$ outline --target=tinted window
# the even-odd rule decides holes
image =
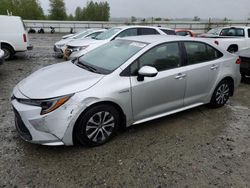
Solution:
[[[121,37],[122,38],[123,37],[134,36],[138,35],[137,28],[130,28],[132,29],[128,29],[121,32],[117,37]]]
[[[213,60],[217,59],[221,57],[222,57],[222,53],[210,46],[206,44],[198,42],[184,42],[185,50],[186,48],[187,58],[187,64],[190,65],[199,63]]]
[[[220,34],[222,36],[239,36],[243,37],[244,35],[244,29],[238,28],[226,28],[228,29],[223,29]]]
[[[177,34],[175,35],[184,36],[191,36],[191,34],[187,31],[180,31],[175,33]]]
[[[140,28],[139,31],[139,35],[150,35],[159,34],[159,32],[152,28]]]
[[[248,29],[248,36],[250,39],[250,29]]]
[[[159,29],[168,35],[176,35],[175,31],[171,30],[163,29]]]
[[[132,64],[131,68],[131,72],[133,76],[134,75],[137,73],[138,69],[146,65],[155,67],[158,71],[162,71],[174,68],[180,67],[181,65],[181,59],[180,54],[179,47],[178,43],[168,43],[155,47],[148,51],[137,60],[136,63]]]

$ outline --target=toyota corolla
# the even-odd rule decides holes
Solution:
[[[113,137],[119,127],[134,125],[205,104],[209,104],[214,107],[222,107],[233,94],[240,81],[239,60],[237,56],[220,49],[213,44],[209,44],[203,39],[196,39],[176,36],[172,37],[156,36],[140,36],[114,40],[98,48],[75,60],[42,68],[22,81],[14,88],[11,100],[15,115],[16,128],[23,139],[32,143],[47,145],[73,145],[75,141],[91,146],[97,146],[105,143]]]

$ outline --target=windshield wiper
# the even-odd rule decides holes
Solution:
[[[77,65],[80,67],[95,73],[99,73],[101,72],[97,71],[97,69],[89,65],[85,64],[81,63],[83,62],[78,61]]]

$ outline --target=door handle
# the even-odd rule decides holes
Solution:
[[[180,79],[178,80],[185,78],[186,76],[186,74],[185,74],[180,73],[176,75],[175,78],[176,79]]]
[[[216,70],[218,67],[218,65],[212,65],[210,69],[212,70]]]

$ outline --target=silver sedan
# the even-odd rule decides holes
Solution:
[[[19,83],[14,89],[12,97],[12,103],[15,114],[17,130],[22,138],[30,142],[46,145],[73,145],[75,141],[91,146],[95,146],[103,144],[110,140],[115,134],[118,127],[134,125],[205,104],[209,103],[213,107],[222,107],[233,94],[240,81],[239,60],[237,56],[220,49],[204,40],[173,36],[156,36],[142,36],[116,40],[99,47],[76,60],[46,67],[34,73]]]

